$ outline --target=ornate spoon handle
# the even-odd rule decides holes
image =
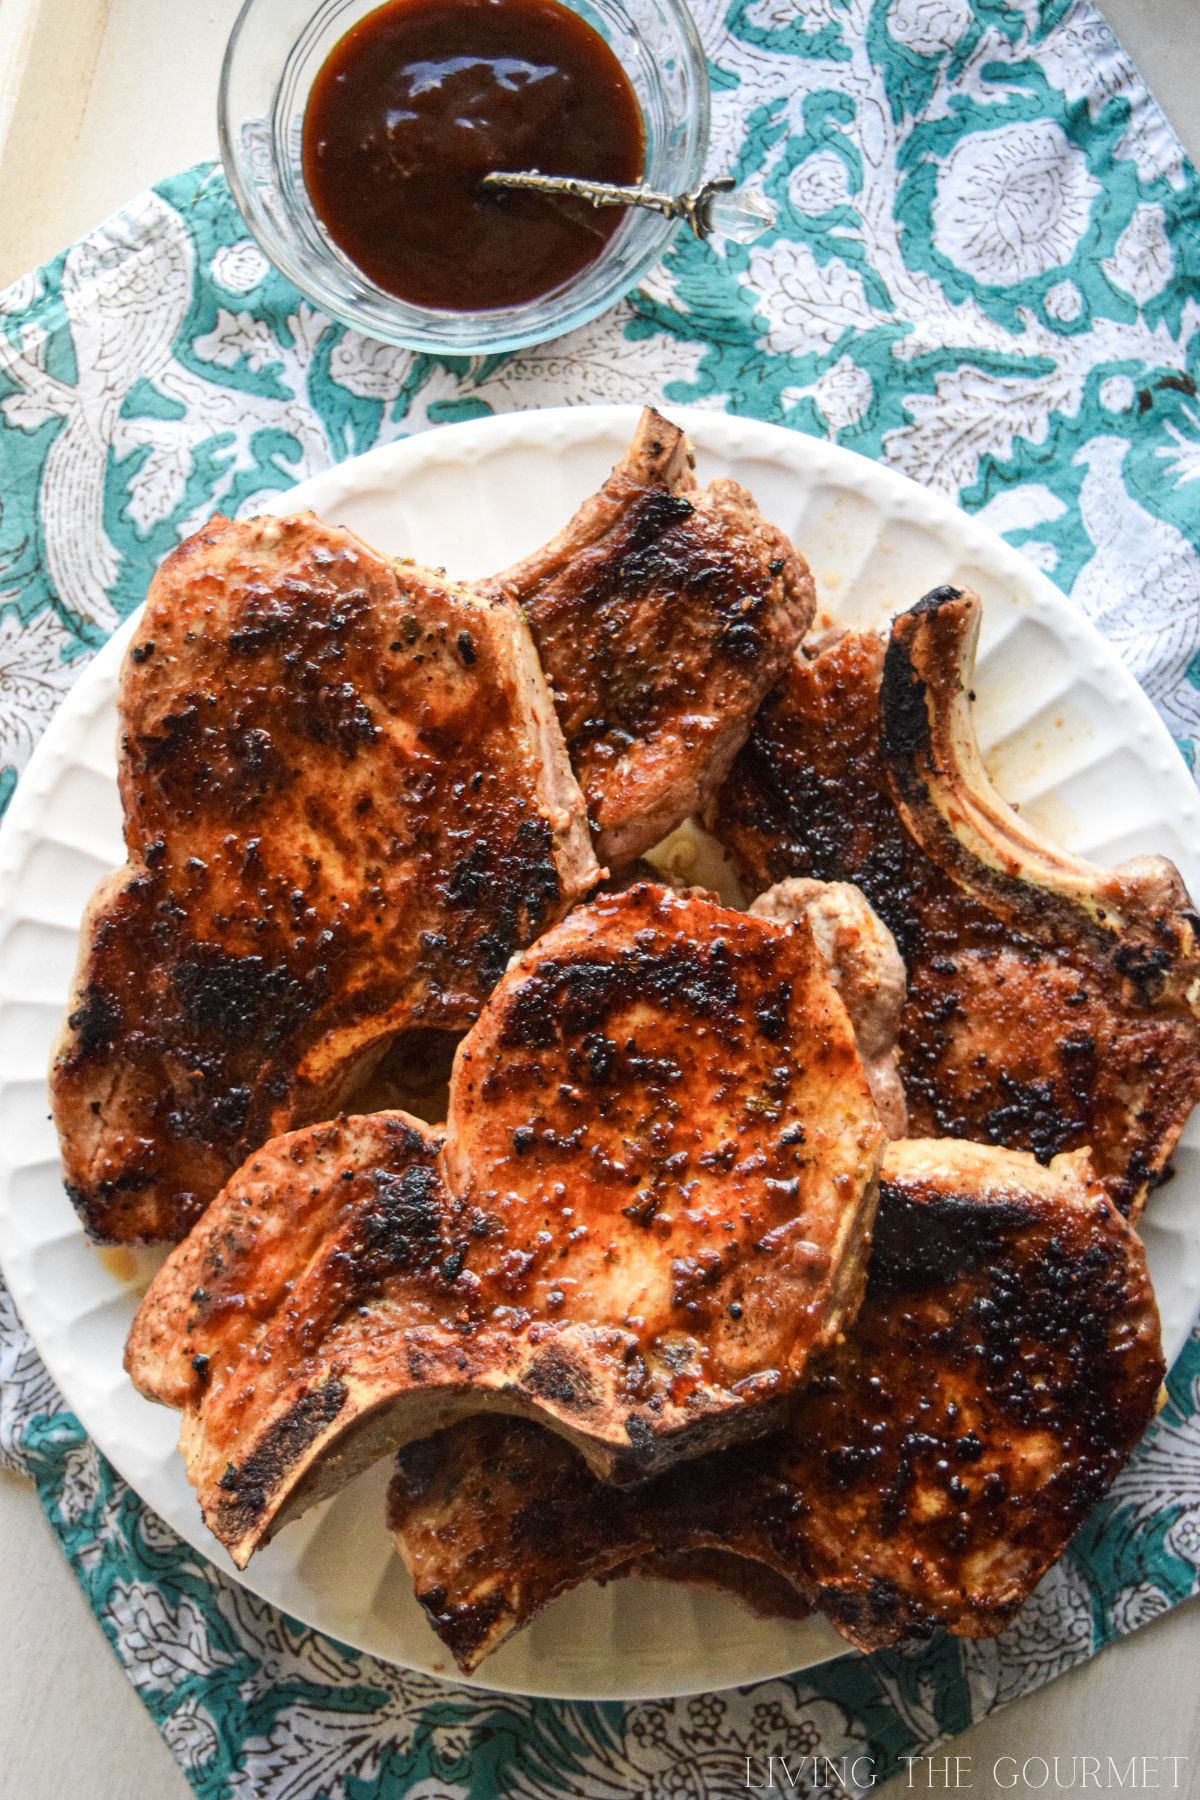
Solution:
[[[659,212],[666,217],[685,221],[695,236],[703,241],[715,233],[739,243],[752,242],[775,223],[775,212],[759,193],[743,190],[734,195],[735,181],[730,175],[713,178],[695,190],[679,195],[664,194],[642,184],[625,186],[566,176],[554,176],[534,171],[493,172],[484,177],[483,186],[565,195],[586,200],[595,206],[635,206]]]

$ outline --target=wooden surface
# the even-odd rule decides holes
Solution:
[[[0,0],[0,285],[58,251],[150,182],[215,152],[215,93],[222,51],[239,0]],[[14,1799],[184,1800],[190,1791],[104,1640],[26,1482],[0,1475],[0,1640],[6,1652],[0,1692],[0,1794]],[[962,1779],[956,1791],[939,1764],[899,1778],[879,1791],[888,1800],[910,1793],[968,1792],[979,1800],[1023,1799],[1032,1789],[1010,1783],[1012,1760],[1060,1758],[1065,1783],[1036,1785],[1043,1800],[1081,1791],[1068,1780],[1070,1757],[1112,1759],[1188,1757],[1173,1790],[1170,1766],[1158,1766],[1156,1784],[1109,1791],[1172,1793],[1200,1800],[1200,1608],[1194,1602],[1110,1649],[1101,1657],[964,1733],[949,1747]],[[1194,158],[1200,158],[1200,0],[1106,0],[1103,8],[1175,123]],[[775,1792],[792,1792],[777,1771]]]

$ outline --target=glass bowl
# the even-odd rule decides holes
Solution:
[[[386,342],[447,356],[507,351],[561,335],[585,323],[622,297],[663,254],[679,223],[639,208],[629,208],[595,261],[549,293],[518,305],[471,313],[420,307],[389,294],[352,263],[330,237],[313,209],[304,183],[301,156],[303,114],[315,75],[340,37],[379,4],[377,0],[246,0],[229,40],[220,83],[219,134],[226,175],[248,228],[270,261],[321,309],[340,322]],[[697,186],[702,176],[709,141],[710,103],[706,62],[693,20],[682,0],[560,0],[600,32],[622,65],[641,105],[646,139],[645,179],[656,189],[676,194]]]

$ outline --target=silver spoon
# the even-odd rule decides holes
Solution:
[[[482,186],[564,195],[584,199],[596,207],[633,206],[654,210],[669,218],[683,220],[702,242],[715,234],[738,243],[751,243],[775,224],[775,212],[759,192],[743,189],[735,193],[736,182],[732,176],[718,176],[689,192],[678,195],[663,194],[643,184],[624,186],[565,176],[554,176],[534,171],[492,172],[484,177]]]

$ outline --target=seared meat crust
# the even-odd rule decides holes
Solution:
[[[728,1392],[777,1396],[796,1383],[810,1355],[841,1332],[860,1302],[883,1134],[847,1014],[807,928],[791,929],[646,883],[578,909],[514,963],[455,1059],[444,1162],[451,1188],[486,1216],[499,1216],[523,1254],[513,1299],[539,1318],[613,1319],[631,1336],[648,1381],[694,1409],[722,1409]],[[499,1289],[512,1282],[509,1247],[484,1245],[472,1265]]]
[[[517,616],[423,569],[382,559],[351,535],[306,516],[235,523],[217,519],[166,559],[152,585],[141,630],[121,670],[120,776],[128,865],[101,884],[84,921],[76,992],[55,1054],[51,1084],[68,1188],[92,1236],[109,1241],[180,1238],[250,1150],[291,1125],[330,1115],[402,1027],[465,1028],[514,952],[557,918],[598,877],[577,790],[527,630]]]
[[[616,868],[655,844],[702,804],[727,770],[758,706],[811,622],[816,594],[807,564],[781,532],[763,520],[747,491],[722,478],[698,490],[684,433],[648,408],[627,453],[602,488],[551,543],[482,586],[522,606],[551,683],[576,776],[585,792],[600,859]]]
[[[871,1650],[945,1626],[960,1636],[992,1636],[1010,1621],[1129,1455],[1152,1415],[1163,1369],[1156,1311],[1141,1246],[1078,1156],[1058,1157],[1047,1170],[1029,1156],[968,1144],[907,1140],[887,1148],[867,1295],[857,1321],[798,1396],[783,1433],[682,1466],[633,1489],[598,1483],[570,1449],[527,1421],[473,1420],[401,1452],[389,1497],[389,1522],[431,1622],[465,1673],[558,1594],[591,1577],[621,1572],[642,1558],[668,1573],[673,1559],[711,1549],[758,1563],[794,1591],[793,1607],[818,1606],[853,1644]]]
[[[270,1142],[240,1170],[154,1280],[131,1331],[125,1364],[141,1393],[186,1410],[180,1443],[207,1522],[240,1566],[286,1519],[379,1454],[465,1413],[491,1407],[543,1417],[608,1478],[644,1476],[678,1458],[765,1428],[766,1417],[853,1316],[861,1297],[882,1135],[847,1016],[805,930],[786,928],[644,886],[577,910],[513,965],[455,1057],[445,1145],[404,1114],[386,1113],[313,1127]]]
[[[1200,1092],[1200,959],[1195,912],[1175,869],[1162,858],[1141,858],[1110,872],[1083,863],[1034,835],[999,797],[983,770],[970,723],[969,697],[979,605],[974,595],[940,589],[895,622],[889,637],[846,631],[794,663],[767,701],[708,818],[752,892],[794,875],[857,884],[895,936],[909,973],[900,1037],[900,1064],[913,1134],[974,1139],[1033,1151],[1042,1159],[1088,1145],[1098,1174],[1121,1211],[1136,1218]]]

